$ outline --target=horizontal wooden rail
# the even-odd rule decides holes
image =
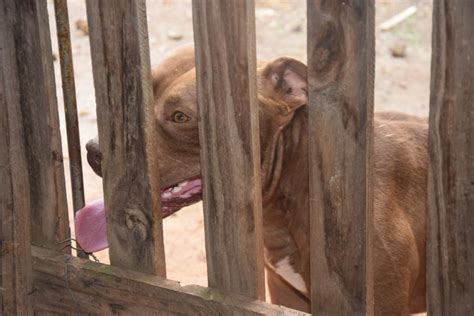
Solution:
[[[33,247],[33,260],[36,292],[32,293],[35,310],[72,314],[77,313],[84,313],[94,315],[104,315],[118,313],[134,315],[167,315],[171,314],[204,315],[308,315],[304,313],[236,295],[225,295],[216,290],[197,286],[180,286],[179,283],[162,278],[89,261],[40,248]]]

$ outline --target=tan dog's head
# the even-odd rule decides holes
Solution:
[[[162,62],[153,73],[154,110],[159,129],[156,152],[158,157],[161,182],[161,193],[164,217],[183,207],[201,200],[200,162],[200,153],[194,47],[190,46],[184,46],[176,50]],[[307,103],[307,67],[298,60],[284,57],[265,63],[260,63],[257,72],[260,133],[261,147],[268,146],[275,135],[291,122],[295,110]],[[94,170],[100,175],[100,153],[96,138],[87,144],[89,162]],[[262,149],[262,155],[272,151]],[[263,168],[262,173],[269,172]]]

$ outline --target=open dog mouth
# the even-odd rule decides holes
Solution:
[[[202,199],[202,185],[200,177],[195,177],[181,182],[175,185],[161,191],[161,202],[163,217],[164,218],[174,213],[184,207],[194,204]]]
[[[94,252],[102,250],[108,247],[106,219],[104,203],[104,199],[98,199],[88,204],[77,212],[75,220],[75,224],[76,240],[85,252]],[[202,199],[202,184],[200,176],[195,176],[165,189],[161,190],[161,201],[162,217],[165,218],[176,212],[182,208],[196,203]]]

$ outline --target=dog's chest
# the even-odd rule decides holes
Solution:
[[[306,285],[304,280],[301,274],[297,273],[291,264],[289,255],[279,261],[274,265],[275,272],[283,278],[287,282],[292,286],[299,291],[303,293],[308,293]]]
[[[306,240],[298,237],[300,237],[299,229],[293,229],[302,227],[295,222],[297,217],[285,210],[281,209],[275,205],[266,205],[274,207],[265,209],[264,218],[264,241],[266,250],[265,255],[267,263],[271,266],[271,269],[296,290],[307,295],[308,291],[304,277],[296,267],[301,267],[302,263],[299,261],[302,257],[301,249],[304,248]]]
[[[278,238],[272,238],[272,242],[266,242],[265,256],[267,263],[271,269],[295,289],[303,293],[307,294],[308,292],[303,276],[295,268],[295,260],[301,256],[297,253],[298,249],[294,243],[293,239],[287,235],[289,238],[283,238],[280,230],[279,240],[275,240]],[[275,246],[269,249],[268,245]]]

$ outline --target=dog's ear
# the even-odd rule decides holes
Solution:
[[[261,73],[261,78],[263,86],[266,95],[279,103],[283,101],[289,113],[306,104],[308,99],[307,88],[307,66],[303,63],[295,59],[286,57],[282,57],[268,63],[263,69]]]

